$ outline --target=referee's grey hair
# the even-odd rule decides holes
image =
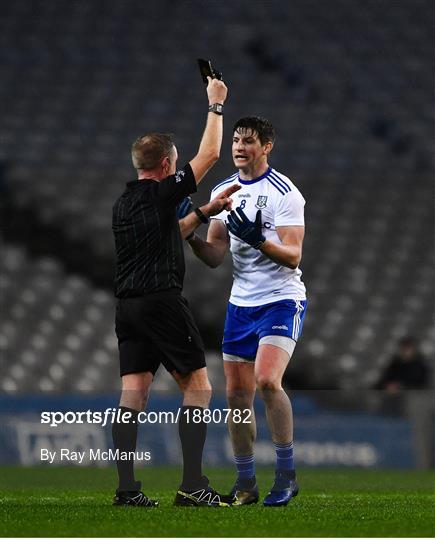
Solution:
[[[133,164],[136,169],[145,170],[152,170],[156,168],[165,157],[170,157],[174,144],[172,134],[154,133],[144,134],[134,141],[131,151]]]

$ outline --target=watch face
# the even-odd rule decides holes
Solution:
[[[224,113],[223,112],[223,105],[219,103],[215,103],[209,107],[209,111],[214,112],[220,114]]]

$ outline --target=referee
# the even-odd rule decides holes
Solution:
[[[177,151],[170,134],[152,133],[139,137],[132,146],[132,162],[137,171],[137,180],[128,182],[125,191],[113,206],[113,228],[116,250],[116,271],[114,291],[117,298],[116,313],[116,332],[118,340],[122,386],[118,418],[112,429],[114,447],[118,454],[117,464],[119,481],[114,500],[115,505],[155,507],[159,501],[151,500],[141,492],[141,483],[135,480],[133,456],[136,448],[138,414],[145,407],[154,375],[161,363],[172,375],[183,393],[183,405],[179,418],[179,433],[183,455],[183,478],[173,504],[188,506],[228,506],[232,499],[219,494],[208,485],[208,479],[202,475],[202,456],[206,435],[206,423],[202,420],[198,423],[192,423],[193,411],[208,407],[211,396],[211,386],[208,379],[202,340],[187,303],[181,294],[185,269],[182,236],[189,236],[198,225],[208,217],[199,208],[184,219],[181,234],[177,214],[177,205],[187,196],[197,190],[197,185],[218,159],[222,142],[223,122],[222,115],[227,89],[222,81],[209,78],[207,88],[209,107],[206,125],[197,155],[181,169],[177,170]],[[210,215],[232,205],[228,194],[203,207]]]

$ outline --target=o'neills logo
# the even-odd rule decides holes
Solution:
[[[273,328],[271,329],[287,330],[288,330],[288,326],[284,325],[276,325],[271,327]]]

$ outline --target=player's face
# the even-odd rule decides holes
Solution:
[[[235,166],[239,169],[246,170],[253,170],[263,163],[263,161],[267,160],[267,156],[270,151],[270,142],[263,146],[261,143],[258,135],[255,131],[248,129],[244,130],[239,130],[234,132],[232,146],[232,155]]]

